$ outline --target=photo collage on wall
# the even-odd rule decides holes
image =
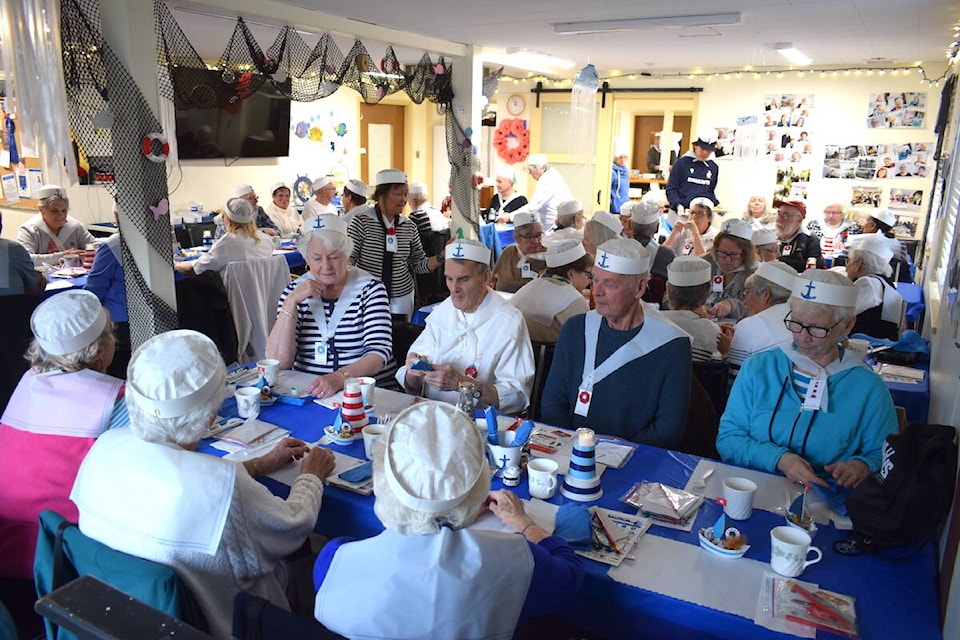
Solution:
[[[894,233],[898,236],[916,238],[922,213],[922,208],[924,204],[924,194],[923,190],[892,188],[890,194],[888,208],[896,213],[897,220],[893,228]]]
[[[764,155],[778,163],[811,165],[813,161],[814,140],[812,138],[810,126],[814,113],[814,94],[776,94],[764,96],[763,129],[761,148]]]
[[[932,142],[909,143],[873,145],[826,145],[823,166],[823,177],[835,179],[885,179],[923,177],[928,177],[928,167],[932,167],[932,153],[934,146]]]
[[[887,93],[871,93],[868,107],[867,128],[923,128],[925,124],[927,94],[923,92]]]

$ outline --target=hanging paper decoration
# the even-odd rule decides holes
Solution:
[[[599,86],[599,76],[593,64],[589,64],[576,73],[571,94],[570,133],[570,152],[574,162],[580,164],[590,163],[594,155],[597,123],[596,118],[596,96]]]
[[[167,198],[163,198],[165,199],[160,200],[156,206],[152,205],[148,205],[153,215],[155,221],[159,220],[159,218],[168,213],[169,209],[169,202]]]

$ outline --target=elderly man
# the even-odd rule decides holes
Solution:
[[[528,203],[527,198],[515,190],[515,175],[512,169],[506,168],[499,170],[495,179],[497,192],[493,195],[485,212],[487,222],[509,222],[513,213]]]
[[[554,223],[559,203],[573,199],[570,189],[558,171],[550,166],[546,156],[542,154],[534,154],[529,156],[527,163],[531,177],[537,182],[530,202],[516,211],[521,212],[530,212],[535,214],[545,229],[551,228]]]
[[[426,184],[422,182],[410,182],[408,190],[408,201],[410,208],[409,218],[414,221],[420,234],[422,244],[426,247],[425,238],[429,237],[430,232],[441,232],[449,228],[449,220],[441,211],[430,204],[428,190]]]
[[[751,241],[755,249],[758,262],[764,262],[779,261],[780,252],[778,235],[774,229],[756,229],[753,233]]]
[[[405,364],[397,373],[397,379],[408,392],[456,404],[461,383],[475,383],[481,406],[493,406],[504,413],[518,413],[528,406],[534,374],[534,361],[529,337],[522,313],[487,287],[491,275],[489,267],[490,250],[477,240],[461,240],[447,246],[444,269],[446,283],[451,295],[428,316],[425,330],[411,345]]]
[[[543,226],[532,212],[517,212],[514,217],[514,233],[515,244],[506,247],[494,267],[493,276],[497,290],[513,293],[525,284],[536,278],[539,272],[546,268],[544,253],[547,249],[542,245],[543,233]]]
[[[620,214],[620,207],[629,200],[629,190],[630,186],[629,169],[626,165],[627,155],[626,151],[622,149],[617,149],[614,154],[612,168],[611,181],[610,212],[616,214]]]
[[[255,212],[255,225],[258,231],[262,232],[269,236],[276,236],[280,235],[280,229],[263,208],[259,206],[259,200],[255,191],[251,185],[247,184],[240,184],[235,187],[233,194],[233,198],[239,198],[249,203]],[[227,225],[224,219],[226,212],[222,211],[215,216],[214,221],[217,226],[214,235],[215,240],[220,238],[227,233]]]
[[[69,203],[65,189],[57,185],[48,184],[42,186],[36,195],[38,202],[38,213],[22,224],[18,230],[17,241],[28,252],[36,267],[45,264],[56,265],[64,255],[81,255],[87,244],[95,242],[95,239],[79,221],[68,215]]]
[[[597,310],[568,320],[561,331],[541,402],[543,423],[568,427],[588,426],[637,442],[669,448],[677,446],[683,437],[690,391],[691,367],[691,344],[689,336],[654,312],[645,311],[641,299],[649,280],[651,254],[634,240],[614,239],[602,244],[598,249],[593,271],[593,290]]]
[[[800,230],[806,214],[806,203],[798,199],[792,200],[774,200],[774,206],[778,209],[775,222],[775,230],[778,237],[780,248],[780,255],[779,260],[794,268],[799,273],[806,269],[809,259],[814,258],[816,268],[821,269],[825,267],[821,252],[820,243],[817,238],[804,233]]]
[[[760,263],[756,271],[745,281],[745,302],[748,316],[738,322],[727,359],[728,365],[728,380],[731,385],[744,361],[752,354],[769,349],[783,342],[792,340],[793,336],[785,326],[783,320],[789,310],[787,303],[791,293],[796,274],[790,266],[778,261]]]
[[[323,176],[316,179],[312,184],[312,189],[314,197],[310,199],[303,205],[302,216],[304,220],[327,213],[334,214],[338,213],[337,208],[331,204],[336,195],[337,189],[331,176]]]
[[[671,209],[676,211],[678,206],[690,208],[692,200],[699,197],[706,197],[715,205],[720,204],[714,192],[718,183],[719,166],[710,156],[716,151],[716,135],[712,132],[702,132],[693,143],[693,149],[678,159],[671,170],[666,189]]]
[[[659,245],[656,240],[659,231],[660,221],[660,206],[658,202],[652,199],[637,202],[630,208],[633,239],[637,241],[651,253],[651,275],[646,292],[643,297],[645,301],[657,304],[662,302],[668,277],[668,266],[676,257],[672,248]]]

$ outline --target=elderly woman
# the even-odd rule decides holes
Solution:
[[[364,182],[358,179],[351,179],[346,182],[343,191],[343,195],[342,199],[343,203],[344,220],[348,226],[356,215],[372,208],[367,201],[369,193],[369,188]]]
[[[851,333],[862,333],[875,338],[883,338],[895,341],[899,339],[899,326],[902,318],[904,301],[902,297],[894,287],[890,277],[892,270],[889,263],[894,253],[885,239],[874,236],[867,236],[850,249],[846,267],[847,275],[857,286],[857,319]]]
[[[94,243],[95,239],[80,222],[68,215],[69,203],[65,189],[57,185],[48,184],[42,186],[37,194],[39,212],[21,225],[18,231],[17,241],[26,249],[35,265],[39,266],[43,264],[56,265],[64,255],[81,255],[87,244]]]
[[[416,224],[401,214],[406,203],[408,186],[406,173],[395,169],[384,169],[376,174],[376,188],[372,198],[377,202],[373,208],[356,215],[349,224],[348,233],[354,244],[349,256],[354,265],[381,279],[387,291],[391,313],[404,316],[409,320],[414,310],[414,274],[425,274],[434,270],[443,262],[443,252],[428,258],[424,253]]]
[[[582,243],[575,240],[570,240],[551,247],[546,252],[546,270],[537,278],[520,288],[509,302],[522,312],[532,341],[555,342],[563,325],[569,318],[589,311],[589,304],[583,295],[590,283],[593,260],[584,248]]]
[[[676,257],[673,249],[667,246],[660,246],[655,240],[660,228],[661,205],[657,201],[648,199],[633,204],[630,210],[631,218],[632,237],[648,250],[651,255],[650,279],[642,300],[659,305],[663,302],[665,292],[669,265]]]
[[[423,638],[441,636],[449,638],[509,638],[520,620],[559,611],[575,597],[584,577],[581,561],[570,546],[559,537],[552,536],[525,514],[522,502],[508,490],[490,492],[490,469],[485,457],[483,439],[473,422],[449,404],[427,401],[412,406],[398,414],[375,448],[373,466],[376,513],[386,530],[373,538],[358,540],[336,538],[323,547],[313,571],[316,590],[315,617],[330,630],[350,638]],[[470,527],[487,507],[510,532]]]
[[[839,341],[849,334],[855,322],[856,286],[845,277],[832,271],[809,270],[796,277],[785,325],[794,335],[793,343],[755,354],[745,362],[735,382],[720,424],[716,447],[725,461],[770,472],[782,472],[789,481],[827,485],[828,478],[843,487],[855,487],[880,466],[885,436],[897,432],[897,420],[890,393],[878,375],[864,365],[857,354],[839,349]]]
[[[764,229],[772,229],[775,221],[775,216],[773,212],[769,210],[766,198],[761,195],[752,195],[749,199],[745,210],[740,219],[749,222],[753,230]]]
[[[315,525],[324,490],[323,482],[335,466],[333,453],[317,446],[308,452],[305,443],[288,437],[263,456],[241,463],[195,452],[197,444],[217,417],[226,384],[225,368],[215,343],[195,331],[177,330],[157,335],[141,345],[131,360],[126,390],[131,427],[112,430],[97,440],[81,466],[70,498],[78,507],[81,532],[119,551],[173,567],[197,601],[215,638],[230,638],[233,597],[241,590],[250,592],[284,608],[289,608],[285,588],[295,589],[293,575],[283,559],[299,549]],[[300,470],[285,501],[273,494],[253,476],[272,473],[301,457]]]
[[[544,237],[543,244],[547,247],[570,240],[582,241],[584,222],[583,208],[580,202],[576,200],[570,200],[559,203],[557,207],[557,215],[553,228]]]
[[[780,253],[779,239],[775,230],[771,229],[760,229],[754,231],[751,240],[755,250],[755,256],[758,262],[764,262],[779,261]]]
[[[699,256],[709,251],[717,234],[717,230],[711,226],[713,215],[713,202],[707,197],[696,197],[690,201],[689,217],[679,218],[674,224],[673,229],[663,245],[671,248],[676,255],[690,255]]]
[[[622,226],[617,216],[605,211],[596,211],[591,219],[586,221],[584,225],[582,243],[587,253],[595,255],[597,247],[608,240],[621,237],[623,230]]]
[[[294,208],[290,207],[291,195],[291,188],[283,182],[277,182],[271,186],[272,203],[264,210],[266,214],[275,225],[280,235],[289,236],[299,231],[302,225],[302,219],[300,215]]]
[[[513,232],[515,243],[504,248],[493,269],[494,286],[498,291],[515,292],[528,282],[534,279],[546,266],[543,255],[547,248],[541,242],[543,235],[543,228],[535,213],[520,211],[514,215],[514,228]]]
[[[734,333],[732,325],[719,325],[704,314],[704,304],[710,293],[711,271],[711,264],[702,258],[690,256],[680,256],[669,264],[666,292],[670,310],[661,312],[663,316],[675,324],[691,336],[692,341],[691,348],[693,362],[707,362],[714,359],[715,353],[719,353],[721,358],[726,356]]]
[[[206,271],[215,271],[222,272],[226,265],[232,262],[254,259],[262,259],[272,257],[273,245],[269,237],[257,228],[254,223],[255,211],[251,204],[242,198],[233,198],[227,202],[225,223],[227,231],[225,235],[216,240],[209,251],[205,252],[195,261],[184,261],[175,263],[174,267],[178,272],[188,275],[199,275]]]
[[[744,283],[755,268],[755,253],[752,241],[753,231],[748,222],[741,220],[728,220],[717,235],[711,248],[705,259],[711,264],[713,279],[710,296],[707,301],[712,317],[738,319],[746,315]]]
[[[792,267],[779,261],[761,263],[753,274],[746,279],[744,300],[748,316],[737,323],[727,359],[728,365],[728,377],[731,384],[738,374],[743,362],[752,354],[769,349],[781,343],[791,341],[793,336],[784,325],[783,320],[789,311],[787,302],[791,294],[796,274]]]
[[[856,235],[862,233],[862,229],[859,223],[844,219],[844,206],[840,203],[830,203],[823,210],[823,222],[812,220],[807,225],[808,233],[820,239],[821,251],[822,255],[831,259],[844,251],[846,240],[849,235]]]
[[[21,378],[0,420],[0,576],[31,579],[38,526],[38,514],[45,509],[55,510],[71,521],[76,521],[77,509],[68,498],[79,465],[97,437],[110,428],[126,424],[127,413],[123,398],[123,381],[104,374],[113,359],[114,341],[112,326],[107,313],[94,294],[80,290],[69,290],[47,299],[37,307],[30,320],[34,339],[26,354],[32,367]]]
[[[906,271],[906,278],[899,278],[900,281],[910,281],[908,261],[908,253],[904,243],[896,239],[892,229],[896,222],[896,215],[892,210],[882,209],[874,212],[864,217],[862,223],[863,234],[873,234],[879,237],[885,238],[892,250],[894,258],[901,263],[901,272]]]
[[[345,222],[335,214],[326,214],[307,220],[298,247],[309,268],[308,272],[287,286],[279,298],[277,319],[267,341],[266,357],[278,359],[282,369],[290,368],[319,375],[305,391],[319,397],[327,397],[342,390],[344,381],[349,377],[375,376],[381,386],[397,388],[391,377],[395,368],[392,350],[392,335],[389,305],[383,283],[364,271],[348,264],[354,242],[348,237]]]

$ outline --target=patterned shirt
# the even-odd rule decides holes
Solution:
[[[421,242],[416,223],[402,216],[397,216],[394,220],[397,249],[393,256],[392,265],[392,282],[388,293],[391,298],[402,297],[414,291],[414,273],[425,274],[430,272]],[[384,258],[387,233],[383,223],[378,219],[379,207],[357,214],[349,224],[348,234],[354,242],[354,248],[350,258],[351,263],[366,271],[375,277],[382,279]]]

